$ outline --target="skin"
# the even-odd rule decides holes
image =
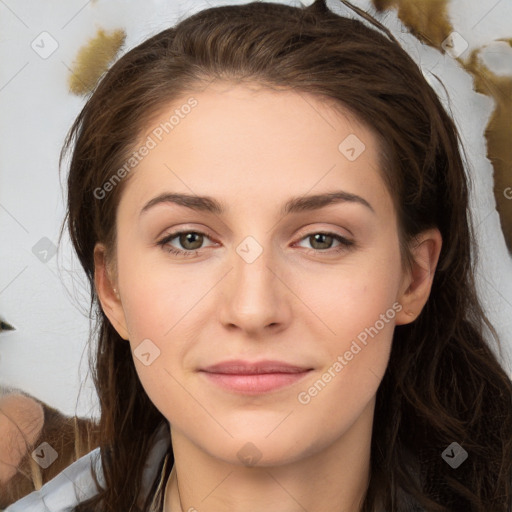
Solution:
[[[360,507],[368,484],[371,434],[376,392],[387,367],[394,326],[411,322],[418,316],[428,297],[441,246],[441,236],[436,228],[421,234],[411,250],[416,262],[408,271],[402,266],[395,209],[378,169],[377,141],[370,130],[315,96],[218,81],[194,96],[199,103],[139,164],[123,193],[117,212],[116,269],[108,265],[103,244],[95,247],[96,284],[103,309],[121,336],[135,349],[148,337],[161,353],[148,367],[134,357],[136,369],[147,394],[170,423],[182,511],[212,512],[274,510],[277,503],[281,512],[352,512]],[[201,367],[235,358],[249,360],[276,359],[314,369],[299,382],[264,394],[250,396],[222,390],[197,371]],[[298,402],[298,394],[309,389],[350,347],[357,335],[372,325],[396,302],[402,308],[307,405]],[[375,210],[355,202],[336,203],[318,210],[281,215],[280,208],[291,197],[335,191],[341,189],[364,198]],[[146,202],[165,191],[212,196],[228,206],[224,215],[198,211],[174,204],[160,204],[138,216]],[[166,235],[182,229],[204,232],[207,236],[182,244],[178,236],[166,245],[183,250],[200,247],[193,257],[174,256],[156,243]],[[349,134],[355,134],[367,147],[355,161],[349,161],[337,148]],[[264,251],[250,264],[235,250],[250,234]],[[337,239],[315,242],[314,234],[328,231],[349,238],[356,243],[336,254]],[[246,466],[236,454],[249,441],[257,448],[260,458],[253,466]],[[188,98],[164,108],[147,129],[144,138]],[[167,512],[174,490],[167,486]]]

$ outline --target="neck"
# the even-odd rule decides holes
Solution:
[[[309,454],[305,454],[298,460],[286,464],[248,467],[240,464],[233,464],[211,456],[190,440],[183,432],[171,427],[171,436],[175,460],[175,464],[167,485],[165,512],[230,512],[234,510],[241,512],[256,510],[275,510],[277,502],[280,512],[317,512],[352,512],[360,510],[368,486],[370,470],[370,452],[374,403],[372,402],[351,427],[331,444],[320,448],[312,447]]]

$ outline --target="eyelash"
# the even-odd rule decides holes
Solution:
[[[316,234],[320,234],[329,236],[340,242],[339,246],[334,248],[322,250],[318,249],[311,249],[307,251],[308,254],[313,253],[316,255],[324,253],[340,253],[349,250],[355,246],[355,242],[344,237],[336,233],[323,231],[319,231],[310,233],[301,238],[299,242]],[[200,251],[200,249],[194,250],[183,250],[177,249],[171,246],[168,248],[165,247],[170,241],[182,234],[192,234],[202,235],[207,238],[209,238],[207,234],[200,231],[188,230],[184,230],[182,231],[178,231],[165,236],[164,238],[157,242],[157,245],[161,246],[165,251],[174,255],[184,257],[191,257],[197,255]]]

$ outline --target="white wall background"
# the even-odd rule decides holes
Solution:
[[[55,245],[64,213],[65,167],[61,180],[58,173],[58,156],[66,133],[85,101],[67,92],[68,70],[81,46],[101,28],[108,30],[122,28],[127,32],[126,51],[150,36],[174,24],[179,19],[209,6],[247,3],[243,1],[125,0],[68,1],[44,0],[27,2],[22,0],[1,0],[0,5],[0,110],[0,316],[15,326],[17,330],[0,334],[0,385],[20,388],[68,414],[97,415],[97,401],[87,373],[88,299],[83,275],[66,236],[56,255],[43,262],[33,253],[33,247],[48,245],[45,237]],[[393,10],[377,18],[384,21],[424,70],[426,77],[430,80],[429,70],[434,70],[448,88],[450,108],[464,138],[474,177],[473,213],[476,221],[480,252],[479,289],[487,311],[505,345],[503,363],[512,374],[512,260],[506,249],[492,191],[492,168],[486,157],[484,130],[493,108],[492,100],[473,91],[471,77],[449,56],[422,45],[406,33]],[[512,37],[512,2],[505,0],[451,0],[450,16],[455,29],[467,40],[469,47],[463,58],[474,48],[486,45],[499,38]],[[487,49],[484,62],[495,72],[512,75],[512,51],[496,44]],[[58,48],[47,58],[41,58],[30,46],[45,30],[58,42]],[[327,3],[336,12],[347,14],[351,12],[334,0]],[[354,4],[375,14],[368,0],[354,0]],[[447,102],[436,81],[431,84]]]

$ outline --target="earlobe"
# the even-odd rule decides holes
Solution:
[[[106,250],[104,244],[98,242],[94,249],[95,276],[94,276],[97,295],[104,313],[118,333],[123,339],[128,340],[128,332],[124,312],[119,293],[113,284],[114,280],[108,267],[106,255]]]
[[[410,250],[413,261],[406,278],[398,300],[402,306],[402,310],[396,315],[396,325],[407,324],[412,322],[418,317],[427,301],[430,293],[442,245],[442,238],[438,228],[432,228],[421,233],[415,237],[410,247]]]

